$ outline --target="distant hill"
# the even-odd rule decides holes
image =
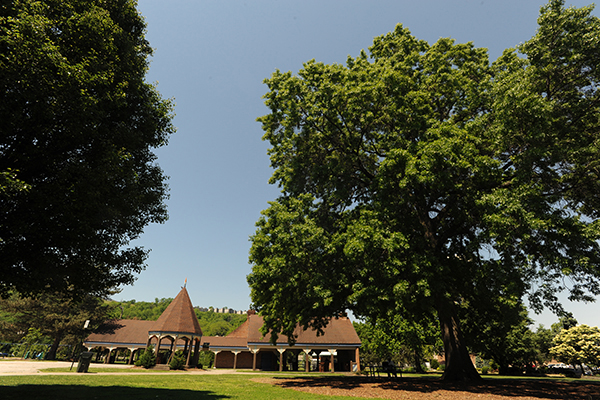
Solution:
[[[157,320],[174,298],[156,298],[154,302],[147,302],[132,300],[119,302],[111,301],[112,304],[116,305],[114,318],[146,320]],[[225,336],[234,330],[244,322],[247,318],[246,314],[217,313],[212,311],[202,311],[195,307],[195,312],[198,318],[204,336]]]

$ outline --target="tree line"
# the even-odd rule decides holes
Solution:
[[[75,299],[68,295],[55,293],[32,296],[23,296],[13,292],[8,298],[0,299],[0,343],[3,343],[0,352],[20,356],[38,357],[46,359],[67,359],[75,356],[75,352],[80,350],[81,341],[95,330],[100,329],[105,321],[121,319],[157,320],[173,299],[169,298],[156,299],[152,302],[138,302],[134,300],[119,302],[92,296]],[[205,312],[194,309],[204,336],[226,336],[246,320],[247,315],[217,313],[210,311]],[[87,320],[88,326],[84,327]]]
[[[585,373],[600,374],[600,328],[578,324],[576,319],[568,312],[549,328],[540,325],[532,330],[533,322],[524,309],[520,321],[505,331],[492,329],[482,336],[465,335],[470,353],[476,356],[476,366],[483,371],[493,371],[502,375],[508,375],[557,373],[572,376],[580,376]],[[377,364],[391,360],[397,365],[422,373],[426,372],[426,362],[433,369],[445,369],[445,360],[439,358],[444,353],[437,323],[423,325],[400,319],[388,320],[355,322],[354,326],[362,341],[361,352],[361,361],[364,365]],[[570,368],[554,367],[552,361],[566,364]],[[480,323],[485,326],[485,320]]]

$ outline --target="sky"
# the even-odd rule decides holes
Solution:
[[[546,3],[540,0],[315,0],[290,1],[264,0],[138,0],[138,8],[147,21],[147,38],[154,49],[147,80],[156,84],[163,97],[174,99],[176,115],[173,122],[177,129],[167,146],[157,150],[158,163],[170,178],[169,221],[148,226],[141,238],[132,243],[151,250],[146,267],[132,287],[128,286],[112,298],[119,300],[153,301],[157,298],[175,297],[187,278],[187,289],[194,305],[204,307],[225,307],[247,311],[251,302],[246,276],[251,272],[248,256],[251,236],[261,211],[279,195],[279,187],[267,184],[272,172],[267,154],[268,144],[261,140],[263,132],[256,118],[268,113],[262,97],[268,90],[262,81],[276,70],[297,72],[309,60],[344,64],[348,56],[355,57],[372,44],[374,38],[392,31],[399,22],[418,38],[433,43],[442,37],[451,37],[459,43],[472,41],[475,46],[488,48],[491,62],[499,57],[504,49],[516,46],[534,36],[540,7]],[[600,303],[567,305],[579,322],[600,327]],[[547,312],[532,318],[548,327],[558,319]],[[581,7],[590,2],[567,0],[566,4]]]

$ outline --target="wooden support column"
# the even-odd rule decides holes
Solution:
[[[359,348],[357,347],[355,351],[355,356],[357,367],[357,372],[359,372],[361,371],[360,360]]]
[[[130,352],[130,356],[127,363],[129,365],[133,364],[134,352],[135,354],[136,348],[129,348]]]
[[[279,371],[283,371],[283,355],[286,349],[282,348],[278,348],[277,350],[279,351],[280,355],[279,359],[280,359],[279,367]]]
[[[256,369],[256,362],[257,354],[259,350],[258,348],[250,349],[250,350],[253,354],[253,365],[252,370],[255,371]]]
[[[337,350],[335,349],[329,349],[328,351],[330,352],[330,356],[331,372],[335,372],[334,361],[335,355],[337,354]]]
[[[116,349],[115,347],[108,347],[108,354],[106,358],[104,363],[107,364],[111,363],[110,362],[110,358],[112,351]]]
[[[191,366],[197,367],[199,360],[200,354],[201,336],[199,336],[195,338],[195,340],[194,353]],[[190,342],[190,353],[191,351],[192,342]]]
[[[232,352],[234,355],[234,361],[233,368],[234,370],[237,369],[237,360],[238,354],[242,351],[237,350],[236,351],[232,351]]]
[[[212,350],[215,355],[214,361],[213,364],[213,368],[216,369],[217,367],[216,368],[217,362],[217,357],[218,353],[222,350]]]
[[[310,360],[309,362],[310,354],[311,349],[303,349],[303,350],[305,354],[304,358],[305,362],[305,372],[310,372]]]
[[[160,354],[160,350],[163,337],[161,336],[158,337],[158,342],[155,351],[156,359],[156,363],[158,364],[162,364],[162,360]]]
[[[170,363],[174,356],[175,351],[177,351],[176,344],[176,343],[178,339],[178,335],[176,335],[172,340],[170,348],[170,355],[166,364],[170,364]]]
[[[188,367],[190,366],[190,362],[192,350],[192,345],[194,337],[193,336],[190,338],[186,338],[186,344],[185,342],[184,352],[187,348],[186,366]]]

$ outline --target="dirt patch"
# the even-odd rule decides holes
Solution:
[[[486,379],[482,382],[477,384],[453,383],[442,382],[438,379],[416,378],[402,378],[395,381],[384,381],[372,378],[352,376],[341,377],[317,377],[295,378],[274,377],[266,378],[255,378],[254,381],[276,385],[285,388],[316,394],[371,398],[413,400],[425,400],[438,399],[461,400],[472,399],[491,400],[510,399],[515,400],[570,399],[600,400],[600,381],[559,381],[548,379],[539,380],[527,379]]]

